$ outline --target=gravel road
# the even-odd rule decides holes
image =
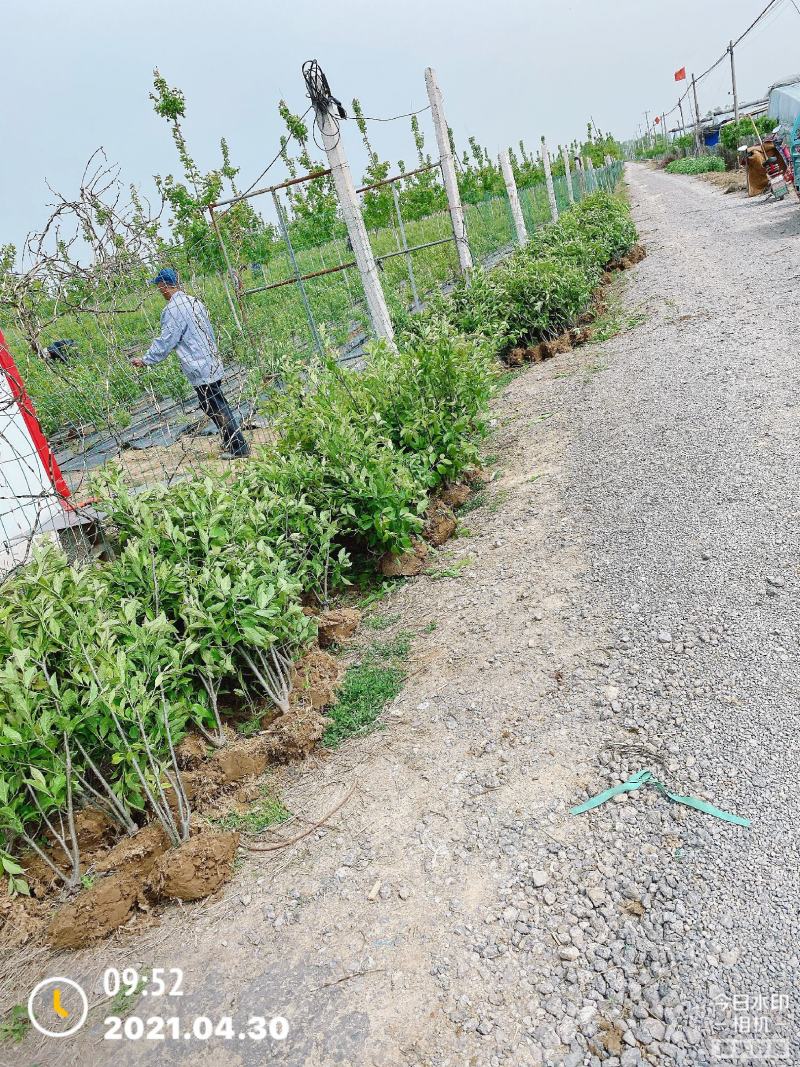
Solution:
[[[623,1052],[622,1063],[655,1062],[800,1062],[798,958],[798,837],[793,796],[800,762],[796,741],[800,711],[798,651],[798,510],[800,430],[800,373],[795,352],[785,342],[798,300],[794,290],[800,215],[795,201],[782,205],[721,194],[698,181],[629,166],[632,200],[649,255],[632,280],[628,300],[647,305],[647,324],[608,345],[610,366],[581,410],[569,453],[573,479],[567,491],[595,583],[606,601],[616,657],[608,680],[618,691],[613,715],[631,737],[665,756],[682,792],[692,792],[753,820],[749,831],[691,812],[677,831],[674,849],[634,799],[626,800],[605,826],[608,833],[622,833],[628,862],[611,864],[630,881],[630,894],[646,908],[634,935],[616,930],[624,942],[612,973],[631,1002],[631,1016],[654,1012],[657,1024],[642,1018],[640,1026],[656,1039]],[[647,841],[658,849],[650,885],[642,866]],[[624,770],[646,764],[637,756]]]
[[[518,374],[498,400],[492,450],[498,457],[486,504],[462,516],[470,534],[442,548],[435,573],[400,586],[379,609],[392,624],[380,637],[414,633],[408,685],[387,714],[387,729],[286,774],[288,807],[313,819],[354,783],[358,792],[334,822],[286,854],[250,858],[220,901],[166,913],[159,928],[39,965],[82,980],[95,995],[104,965],[184,966],[183,1016],[280,1012],[291,1023],[288,1041],[265,1048],[247,1041],[105,1044],[100,1016],[69,1047],[23,1044],[30,1063],[286,1064],[319,1067],[483,1067],[800,1062],[797,787],[798,779],[798,520],[800,433],[797,356],[791,343],[800,213],[795,203],[765,204],[727,195],[701,181],[628,166],[631,200],[649,257],[620,279],[622,333]],[[753,820],[749,830],[720,821],[644,789],[577,817],[569,807],[645,767],[673,788]]]

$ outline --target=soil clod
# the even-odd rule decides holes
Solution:
[[[102,939],[125,923],[132,914],[139,891],[140,884],[137,878],[127,873],[119,872],[100,879],[89,888],[84,890],[72,901],[61,907],[48,927],[47,935],[51,947],[63,949],[77,949]]]
[[[386,577],[406,577],[418,575],[423,571],[428,554],[427,546],[422,542],[417,542],[411,550],[401,553],[386,553],[380,560],[380,571]]]
[[[239,842],[239,833],[227,831],[222,832],[205,830],[160,857],[150,877],[148,891],[158,899],[174,899],[188,901],[201,899],[215,892],[231,877],[235,857]]]
[[[457,508],[462,506],[469,499],[471,492],[470,487],[463,483],[455,482],[444,487],[439,494],[440,498],[444,504],[451,508]]]
[[[318,618],[318,638],[320,646],[324,648],[347,641],[354,633],[360,621],[361,615],[360,611],[354,608],[341,608],[323,612]]]
[[[455,516],[450,508],[440,500],[433,500],[427,509],[425,525],[423,529],[423,538],[434,546],[437,547],[443,544],[454,534],[457,527],[457,522]]]

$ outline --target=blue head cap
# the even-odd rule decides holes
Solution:
[[[158,285],[178,286],[178,276],[176,270],[169,268],[165,268],[160,270],[154,278],[150,279],[150,284]]]

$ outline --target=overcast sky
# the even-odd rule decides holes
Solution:
[[[278,5],[267,0],[138,0],[122,3],[105,0],[39,0],[2,5],[0,36],[3,40],[0,193],[0,243],[18,243],[45,220],[49,196],[44,179],[63,192],[74,190],[88,156],[100,145],[121,166],[124,179],[151,193],[153,175],[178,171],[167,124],[155,116],[148,98],[154,66],[186,93],[188,111],[185,129],[192,152],[205,170],[218,165],[218,141],[225,134],[246,185],[275,153],[282,128],[275,107],[281,96],[299,113],[307,106],[299,67],[306,58],[318,58],[335,94],[347,103],[358,95],[368,115],[386,116],[427,105],[423,69],[430,64],[438,73],[449,122],[461,147],[472,133],[493,152],[522,138],[533,148],[543,133],[553,144],[581,135],[591,114],[597,125],[623,139],[634,134],[646,107],[653,113],[673,106],[679,93],[672,74],[681,65],[700,73],[752,22],[767,0],[400,0],[390,4],[364,0],[285,0]],[[791,0],[784,0],[736,52],[740,99],[761,96],[770,83],[799,70],[800,14]],[[373,126],[376,148],[389,159],[414,159],[407,121]],[[725,63],[699,87],[701,110],[730,101],[729,67]],[[350,123],[345,139],[357,179],[364,163],[357,132]],[[435,141],[425,114],[425,128],[431,150]]]

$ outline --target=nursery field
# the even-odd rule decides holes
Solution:
[[[155,900],[181,896],[167,861],[131,863],[145,828],[156,839],[147,856],[193,848],[193,860],[211,872],[196,896],[212,891],[231,871],[238,833],[210,829],[201,812],[204,790],[306,752],[321,740],[331,745],[368,728],[378,712],[363,697],[364,678],[345,680],[338,701],[318,694],[337,669],[316,646],[317,636],[329,646],[348,625],[348,606],[386,577],[420,572],[428,543],[439,544],[457,528],[450,507],[464,502],[479,474],[479,448],[501,363],[540,359],[582,340],[581,324],[608,267],[627,263],[637,238],[626,202],[612,193],[596,192],[540,230],[492,271],[477,270],[471,283],[431,296],[423,312],[400,322],[397,353],[375,343],[363,371],[344,368],[331,357],[306,359],[302,370],[283,367],[285,390],[272,396],[267,414],[275,432],[272,445],[241,468],[132,493],[112,463],[96,479],[95,490],[114,548],[113,559],[72,566],[49,545],[4,583],[0,617],[0,859],[12,896],[38,913],[62,902],[49,928],[53,944],[73,945],[79,936],[97,937],[128,919],[145,893]],[[96,867],[87,811],[103,822],[102,837],[121,859]],[[390,695],[401,678],[390,657],[377,685]],[[503,240],[499,220],[486,228],[486,243]],[[115,903],[106,927],[97,918],[111,899]],[[431,287],[445,264],[434,262],[428,277]],[[472,240],[482,239],[473,219]]]
[[[133,277],[91,315],[46,310],[41,317],[57,316],[41,336],[44,346],[64,337],[76,343],[68,364],[55,364],[31,353],[19,332],[11,329],[7,340],[25,380],[46,434],[72,427],[122,428],[129,423],[131,406],[144,397],[151,397],[154,409],[165,399],[179,400],[187,395],[187,385],[174,356],[142,375],[130,368],[130,356],[142,354],[156,334],[163,303],[157,292],[148,292],[146,279],[159,265],[153,264]],[[252,291],[294,276],[289,252],[283,247],[263,263],[249,264],[238,272],[243,295],[235,302],[241,326],[234,320],[223,274],[194,272],[183,276],[184,287],[208,306],[225,361],[247,369],[240,396],[259,397],[270,378],[287,364],[307,359],[315,345],[301,293],[295,283],[264,292]],[[458,275],[449,214],[445,211],[404,222],[407,247],[442,242],[405,256],[395,254],[403,248],[397,224],[369,230],[375,256],[392,255],[382,263],[381,280],[394,321],[402,327],[414,302],[409,260],[417,292],[422,299]],[[367,332],[368,319],[358,271],[343,270],[306,280],[305,287],[311,312],[324,343],[336,348]],[[474,262],[479,263],[513,245],[515,234],[507,197],[494,195],[465,206],[467,233]],[[298,270],[303,274],[329,270],[353,259],[344,237],[295,252]],[[551,219],[543,182],[519,190],[526,226],[531,232]],[[598,187],[612,187],[619,175],[619,164],[595,170]],[[569,207],[565,177],[554,178],[559,210]],[[580,198],[581,186],[573,175],[574,196]]]

